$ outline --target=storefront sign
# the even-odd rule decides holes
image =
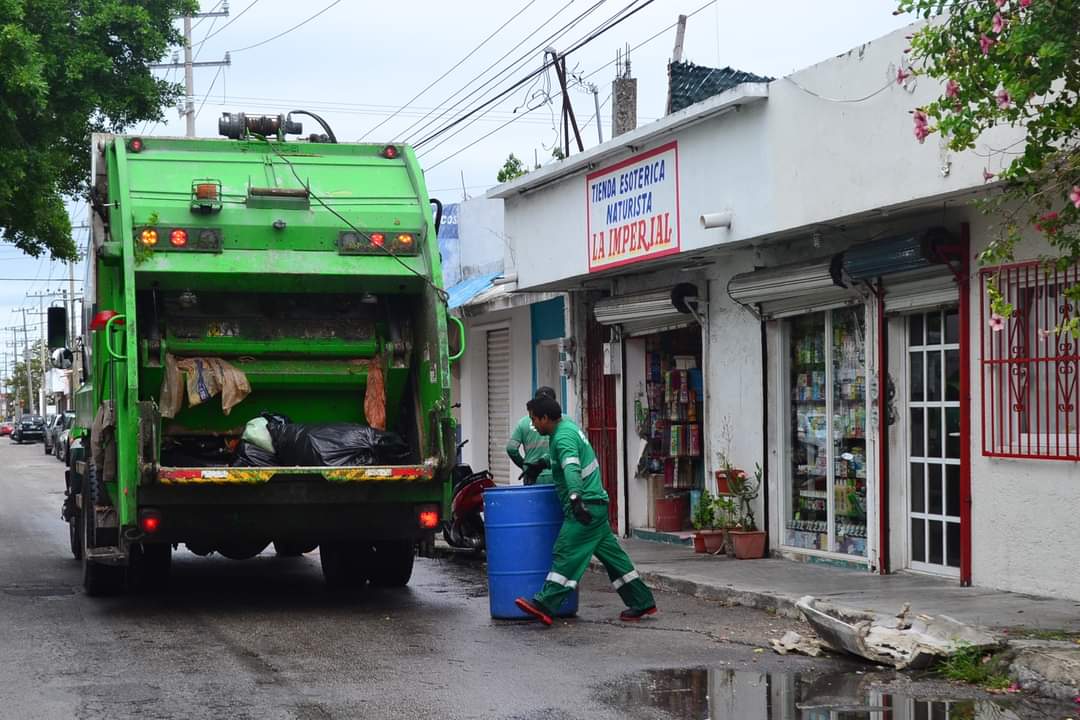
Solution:
[[[680,247],[678,156],[677,141],[665,145],[590,174],[586,178],[587,191],[589,271],[593,272],[677,253]]]

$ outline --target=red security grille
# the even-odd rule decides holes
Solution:
[[[618,476],[616,382],[614,376],[603,375],[603,343],[609,330],[594,321],[590,321],[587,332],[586,363],[587,402],[586,425],[587,435],[600,464],[602,481],[609,498],[609,522],[614,529],[618,527]]]
[[[1080,460],[1080,397],[1078,393],[1078,371],[1080,364],[1077,340],[1067,331],[1058,334],[1054,329],[1066,325],[1077,313],[1077,302],[1067,296],[1068,289],[1080,283],[1080,267],[1058,270],[1036,261],[983,269],[981,273],[981,364],[982,368],[983,454],[987,456],[1073,460]],[[987,289],[990,282],[995,282],[1005,301],[1013,306],[1012,317],[1005,319],[992,316]]]

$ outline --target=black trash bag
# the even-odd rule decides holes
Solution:
[[[252,443],[241,440],[237,448],[234,459],[231,464],[232,467],[258,467],[279,466],[279,461],[275,453],[266,450]]]
[[[399,464],[408,457],[408,446],[400,437],[393,433],[380,432],[368,426],[351,423],[320,424],[316,425],[267,423],[279,461],[285,466],[361,466]]]

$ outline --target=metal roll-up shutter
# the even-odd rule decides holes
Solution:
[[[674,288],[665,289],[607,298],[598,301],[594,307],[594,315],[597,322],[606,326],[619,325],[624,336],[639,336],[696,325],[696,320],[692,313],[680,311],[673,303]],[[678,285],[679,289],[688,288],[688,292],[695,292],[692,284]],[[695,298],[693,303],[699,307],[704,304]]]
[[[861,302],[861,298],[850,289],[837,285],[835,279],[838,275],[838,259],[834,257],[828,260],[766,268],[734,276],[728,286],[728,292],[731,298],[740,304],[758,306],[763,314],[770,317],[779,317],[844,305],[851,302]]]
[[[509,329],[489,330],[486,334],[487,366],[488,456],[488,468],[493,474],[496,482],[504,484],[510,482],[510,461],[504,449],[510,435],[511,337]]]
[[[958,303],[958,287],[954,276],[947,266],[939,266],[929,270],[884,277],[885,301],[885,310],[889,313],[901,313],[910,311],[931,309],[937,307]]]

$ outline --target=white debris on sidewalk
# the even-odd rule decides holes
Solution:
[[[820,642],[812,638],[806,638],[794,631],[787,631],[779,640],[775,639],[771,640],[770,643],[774,651],[782,655],[786,655],[790,653],[806,655],[812,657],[819,657],[823,652]]]

